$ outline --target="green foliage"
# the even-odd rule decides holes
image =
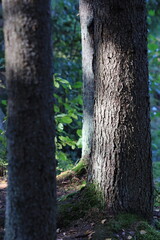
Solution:
[[[78,0],[64,0],[54,1],[52,0],[52,15],[53,37],[54,59],[54,72],[56,72],[54,79],[55,91],[55,104],[54,108],[56,125],[56,157],[59,163],[58,168],[58,173],[67,169],[72,168],[73,164],[79,159],[82,145],[81,131],[82,125],[82,83],[81,60],[81,42],[79,17]],[[160,10],[160,0],[147,0],[148,14],[148,29],[149,27],[148,44],[149,67],[150,73],[149,78],[150,84],[152,131],[152,138],[153,160],[160,160],[160,132],[159,128],[160,122],[160,103],[159,105],[160,97],[160,26],[159,22]],[[3,30],[1,27],[0,32],[0,68],[4,68],[4,51]],[[0,155],[6,162],[5,150],[4,152],[5,145],[2,144],[2,149]],[[2,100],[1,105],[5,105],[4,100]]]
[[[54,71],[57,72],[71,83],[72,86],[79,81],[81,82],[81,47],[80,26],[78,12],[79,12],[78,5],[78,0],[60,0],[53,4],[53,29],[54,35],[53,33],[54,55]]]
[[[158,21],[160,13],[160,2],[156,0],[152,0],[148,1],[148,22],[149,26],[148,45],[149,69],[150,92],[151,102],[151,115],[152,123],[151,121],[152,140],[152,144],[153,160],[156,161],[160,160],[160,133],[159,129],[160,119],[160,103],[159,105],[160,97],[160,37],[158,27],[159,29],[159,25]]]
[[[67,96],[68,100],[74,104],[74,100],[79,102],[79,112],[83,112],[82,111],[81,103],[82,105],[81,90],[82,85],[81,80],[81,59],[80,28],[78,12],[78,1],[70,0],[60,0],[53,4],[53,23],[54,35],[53,39],[54,45],[54,59],[55,57],[54,66],[55,72],[58,72],[62,77],[68,81],[72,89],[68,85],[68,90],[65,94],[59,91],[58,92],[57,96],[63,95],[63,103],[66,96]],[[150,85],[151,106],[152,130],[152,138],[153,160],[160,160],[160,138],[159,134],[160,116],[160,107],[159,103],[160,99],[160,33],[159,25],[160,5],[160,0],[147,0],[148,14],[148,26],[149,28],[148,43],[149,69],[150,73],[149,77]],[[77,146],[73,152],[66,148],[62,151],[66,154],[66,152],[71,156],[67,158],[73,159],[74,163],[80,156]],[[71,124],[72,124],[73,118],[67,115],[63,116],[63,120]],[[67,130],[68,137],[73,140],[75,140],[71,128]],[[74,135],[76,135],[76,129],[81,129],[79,122],[77,126],[74,120]],[[80,148],[82,145],[82,138],[76,143]],[[60,122],[59,128],[62,130],[63,126]],[[74,148],[75,142],[72,142],[72,148]],[[55,110],[58,111],[58,104]],[[64,110],[61,112],[64,113]]]
[[[156,207],[160,207],[160,162],[154,162],[153,165],[153,169],[154,185],[154,206]]]
[[[153,165],[153,169],[154,185],[154,197],[155,201],[154,204],[157,208],[158,207],[160,206],[160,162],[154,162]]]
[[[160,180],[160,162],[154,162],[153,165],[153,173],[154,179],[158,179],[159,178]]]
[[[59,163],[57,169],[59,174],[62,171],[69,169],[74,166],[73,165],[73,161],[71,161],[71,156],[70,154],[72,150],[77,150],[75,149],[81,148],[80,142],[81,136],[81,128],[82,114],[81,110],[82,106],[82,97],[77,90],[77,88],[72,87],[68,80],[63,79],[56,74],[54,76],[55,95],[54,93],[55,101],[54,110],[55,114],[56,130],[56,136],[55,140],[56,144],[56,159],[57,159]],[[76,92],[76,96],[72,95],[74,97],[73,98],[69,96],[71,95],[70,90]]]
[[[54,75],[55,95],[55,105],[54,109],[55,113],[55,118],[57,127],[56,134],[56,146],[57,148],[56,157],[59,163],[58,166],[58,173],[67,169],[71,168],[74,163],[81,157],[81,138],[80,133],[82,126],[82,95],[81,88],[82,90],[81,55],[81,46],[80,25],[78,13],[79,12],[78,5],[78,1],[72,0],[60,0],[56,2],[52,1],[53,15],[53,27],[54,65],[54,71],[58,73]]]

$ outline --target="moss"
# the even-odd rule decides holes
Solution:
[[[152,226],[150,225],[146,222],[142,222],[144,221],[140,222],[136,228],[136,236],[138,240],[159,240],[160,238],[160,232]],[[145,233],[146,234],[141,234],[142,229]]]
[[[80,218],[87,214],[93,207],[100,208],[102,207],[99,195],[100,194],[95,191],[95,187],[92,185],[87,185],[89,186],[82,187],[81,190],[74,193],[68,195],[60,199],[58,203],[58,226],[64,226],[68,225],[72,221]]]
[[[65,201],[71,198],[76,194],[78,193],[76,192],[72,192],[74,193],[70,193],[63,196],[58,199],[59,202]]]
[[[95,233],[93,237],[94,240],[103,240],[107,238],[114,239],[123,239],[123,235],[122,238],[119,238],[120,236],[119,232],[120,233],[125,231],[125,229],[130,229],[136,223],[141,219],[137,216],[132,214],[123,213],[125,214],[120,214],[114,218],[113,218],[109,220],[106,217],[106,221],[105,224],[100,223],[100,224],[97,225],[95,229]],[[127,239],[126,237],[125,239]]]
[[[159,240],[160,238],[160,232],[157,231],[157,229],[150,225],[138,216],[131,214],[121,214],[114,218],[115,219],[110,220],[104,224],[98,224],[95,229],[95,233],[93,237],[93,240],[103,240],[107,238],[116,239],[129,239],[148,240]],[[130,237],[132,238],[127,238]]]
[[[57,182],[62,182],[60,181],[68,180],[72,178],[74,173],[72,170],[67,170],[69,171],[62,172],[62,173],[58,175],[56,179],[57,179]]]
[[[123,213],[125,214],[119,214],[115,219],[111,220],[110,221],[108,225],[110,229],[114,232],[118,232],[123,229],[128,228],[135,224],[136,222],[141,220],[142,219],[138,216],[133,214]]]
[[[57,182],[60,182],[71,179],[75,176],[79,177],[83,176],[86,172],[87,166],[86,162],[83,160],[81,160],[77,165],[70,170],[68,170],[64,172],[63,172],[57,176]]]
[[[77,174],[75,175],[80,175],[80,176],[86,173],[87,164],[85,160],[80,160],[80,161],[72,170]]]

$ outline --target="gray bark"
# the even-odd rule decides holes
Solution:
[[[47,240],[56,239],[55,228],[55,209],[56,201],[55,170],[54,147],[53,97],[52,74],[52,60],[51,37],[50,10],[50,0],[3,0],[4,20],[5,45],[6,65],[6,73],[8,97],[8,127],[7,131],[8,143],[8,160],[9,164],[8,171],[8,187],[7,198],[5,231],[5,240]]]
[[[93,120],[94,98],[94,83],[93,62],[94,48],[93,35],[94,21],[93,16],[92,1],[90,0],[80,0],[79,4],[80,14],[81,27],[82,45],[82,57],[83,79],[83,118],[82,139],[82,159],[88,161],[90,157],[91,150],[91,146],[93,134]]]
[[[117,212],[124,211],[141,214],[149,219],[152,214],[153,201],[152,192],[152,170],[151,153],[150,130],[149,98],[148,81],[147,42],[147,33],[145,0],[134,0],[112,1],[98,0],[93,0],[94,12],[94,40],[96,52],[94,59],[95,84],[94,127],[94,134],[90,166],[89,180],[99,186],[99,189],[102,191],[107,209],[112,212]]]

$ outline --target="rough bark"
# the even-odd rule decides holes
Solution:
[[[79,4],[80,14],[81,27],[82,45],[82,57],[83,79],[83,119],[82,140],[82,160],[84,160],[88,161],[90,157],[91,150],[91,146],[93,134],[93,120],[94,98],[94,81],[93,64],[92,66],[93,60],[94,51],[93,44],[93,35],[94,21],[93,16],[92,1],[90,0],[80,0]]]
[[[50,0],[13,0],[3,0],[4,16],[4,20],[6,67],[6,73],[8,96],[8,128],[7,132],[8,142],[8,159],[9,163],[8,172],[8,185],[5,232],[5,240],[47,240],[56,239],[55,232],[55,175],[53,113],[52,60],[51,37],[50,10]]]
[[[94,42],[96,51],[94,59],[95,87],[94,126],[95,129],[90,166],[89,181],[96,183],[103,194],[108,210],[113,212],[124,211],[136,213],[150,218],[152,214],[153,199],[152,196],[152,174],[150,128],[148,78],[147,45],[147,33],[145,0],[126,0],[120,1],[116,0],[112,1],[98,0],[93,0],[94,12]]]

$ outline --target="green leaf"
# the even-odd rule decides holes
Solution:
[[[79,139],[76,144],[78,147],[78,148],[82,148],[82,138],[79,138]]]
[[[2,100],[1,103],[5,106],[7,106],[7,100]]]
[[[152,149],[154,150],[158,150],[158,146],[154,143],[152,143]]]
[[[56,146],[57,149],[62,149],[63,148],[62,145],[63,144],[57,143]]]
[[[66,116],[62,118],[61,117],[61,122],[64,123],[68,124],[72,123],[72,119],[70,117]]]
[[[61,87],[60,86],[58,82],[56,81],[54,81],[54,86],[57,88]]]
[[[82,82],[76,82],[73,86],[73,88],[82,88]]]
[[[60,110],[58,106],[56,105],[54,105],[54,112],[60,112]]]
[[[59,114],[54,117],[56,118],[62,118],[68,115],[63,113],[61,114]]]
[[[71,117],[66,114],[59,114],[55,116],[55,118],[58,122],[63,123],[69,124],[73,122],[72,121]]]
[[[59,152],[56,152],[56,159],[59,160],[59,159],[65,161],[67,160],[67,158],[66,154],[61,151],[57,151]]]
[[[58,131],[61,132],[63,131],[64,127],[62,123],[59,123],[58,126]]]
[[[80,129],[77,130],[77,135],[80,137],[82,137],[82,130]]]
[[[149,50],[154,51],[158,49],[158,45],[154,43],[149,43],[148,46]]]
[[[59,137],[59,138],[65,146],[65,144],[66,144],[72,147],[72,149],[74,149],[76,144],[76,141],[75,141],[71,139],[67,136],[66,137],[62,136]]]
[[[72,113],[68,115],[71,115],[69,116],[75,119],[78,119],[78,116],[76,114]]]
[[[155,10],[149,10],[148,13],[150,16],[155,16]]]
[[[61,78],[59,77],[57,77],[56,80],[62,83],[70,84],[69,83],[69,81]]]
[[[60,82],[57,84],[62,84],[60,85],[64,88],[67,88],[72,89],[72,88],[68,80],[63,79],[59,77],[56,77],[55,75],[55,82]]]

